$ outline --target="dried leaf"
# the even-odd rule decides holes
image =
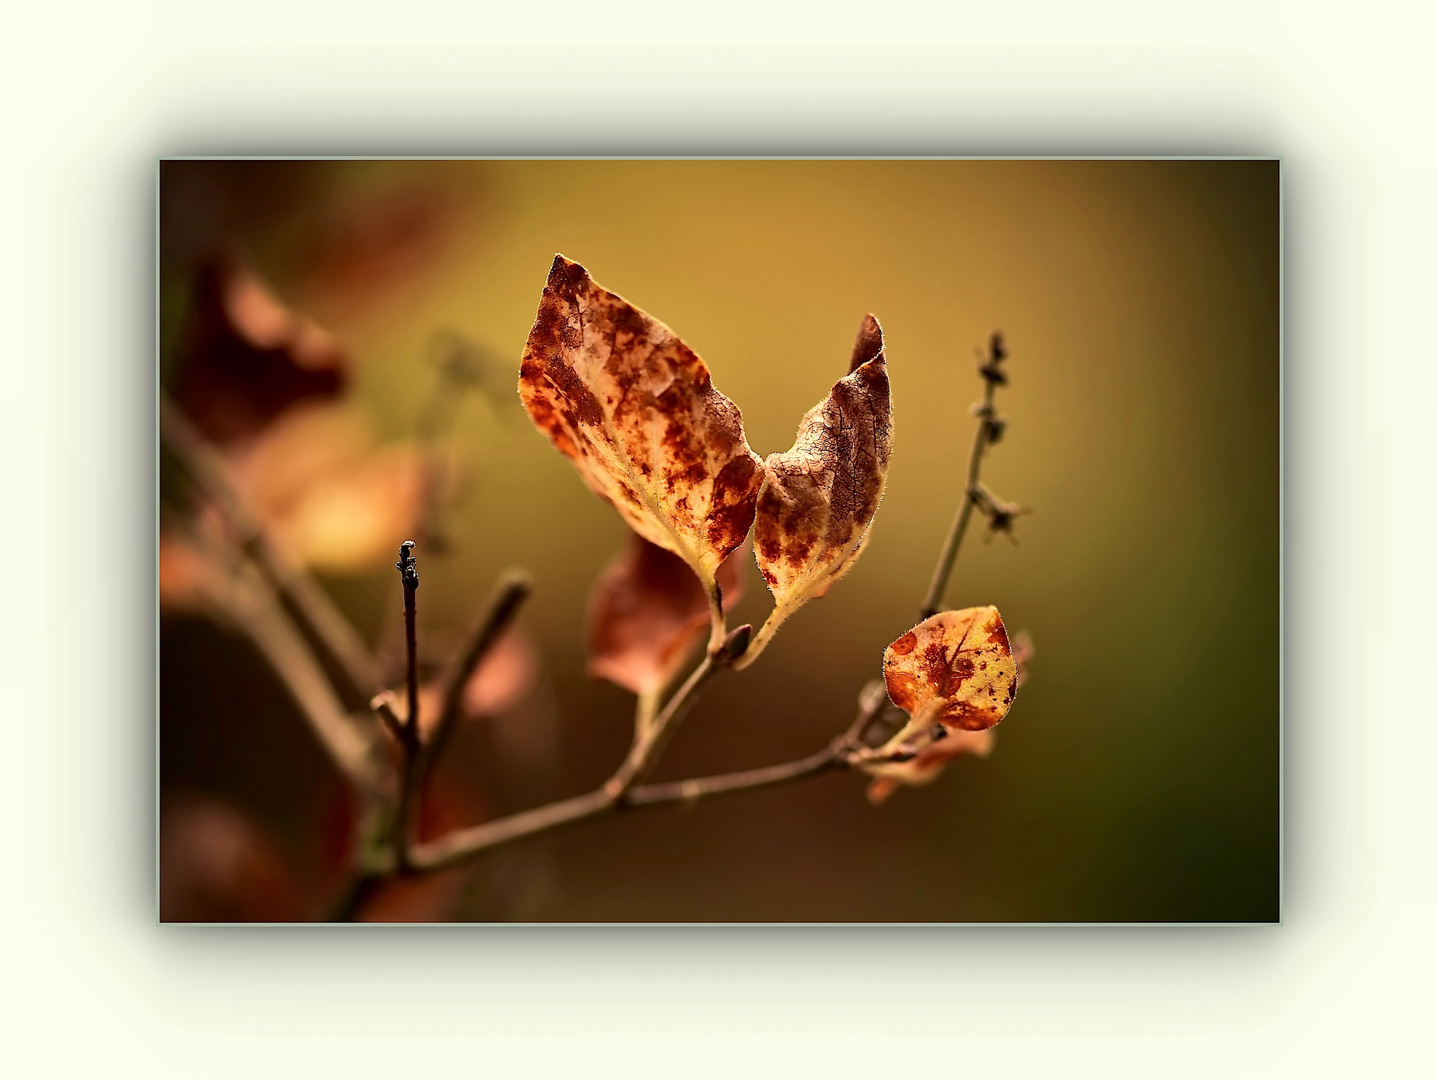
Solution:
[[[905,762],[889,762],[876,766],[868,766],[870,772],[882,772],[870,782],[866,794],[872,804],[877,805],[886,800],[900,785],[919,786],[932,782],[950,762],[961,756],[970,755],[984,759],[991,753],[995,736],[991,729],[981,731],[948,731],[945,738],[930,742],[910,760]]]
[[[589,674],[641,695],[661,689],[673,679],[708,621],[708,603],[702,586],[686,564],[677,556],[635,535],[628,549],[607,566],[590,594],[587,639]],[[744,554],[740,548],[721,564],[717,576],[726,610],[742,597],[741,561]]]
[[[391,548],[408,534],[419,515],[423,495],[424,465],[420,451],[410,443],[397,443],[376,447],[366,426],[356,416],[336,407],[300,409],[278,422],[244,453],[235,455],[235,481],[268,528],[302,562],[329,571],[354,571],[385,564]]]
[[[985,758],[992,748],[992,728],[1007,714],[1016,692],[1017,671],[1006,630],[996,607],[988,606],[939,613],[922,622],[891,644],[885,652],[884,673],[889,699],[910,715],[910,722],[860,766],[881,780],[870,786],[869,799],[876,803],[889,796],[894,782],[913,785],[929,783],[952,760],[967,753]]]
[[[178,403],[210,440],[223,445],[257,433],[298,402],[339,396],[349,378],[349,359],[332,335],[283,304],[252,268],[233,252],[223,252],[209,259],[199,270],[194,303],[181,336],[173,392]]]
[[[532,420],[572,462],[588,486],[614,507],[641,538],[676,554],[693,567],[711,596],[718,565],[745,539],[752,523],[762,475],[761,463],[746,441],[738,408],[713,387],[707,367],[668,327],[593,282],[582,266],[556,255],[521,365],[519,392]]]
[[[993,727],[1006,715],[1016,692],[1016,669],[1004,623],[995,607],[987,606],[939,613],[921,622],[885,650],[884,675],[890,700],[919,722],[940,722],[948,728],[975,731]]]
[[[864,318],[854,349],[849,374],[835,383],[827,397],[804,416],[792,450],[770,456],[765,464],[766,482],[757,507],[755,545],[757,564],[775,598],[775,623],[809,599],[821,596],[851,567],[863,545],[884,489],[891,444],[890,394],[881,326],[871,314]]]

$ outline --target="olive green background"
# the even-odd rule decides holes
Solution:
[[[455,549],[421,558],[421,630],[431,642],[469,621],[500,569],[524,564],[538,583],[523,620],[545,657],[538,703],[456,740],[453,775],[499,812],[587,789],[608,776],[628,745],[632,699],[583,675],[582,618],[589,584],[624,542],[625,527],[527,421],[513,391],[521,351],[554,252],[583,262],[595,279],[668,324],[707,361],[716,385],[742,408],[749,440],[760,456],[790,447],[798,420],[842,373],[862,314],[875,312],[886,333],[896,421],[891,476],[866,552],[831,595],[799,611],[752,670],[717,681],[674,740],[656,779],[783,761],[816,750],[847,724],[863,681],[879,675],[883,647],[910,626],[959,496],[979,389],[974,352],[996,328],[1008,337],[1012,383],[997,399],[1011,426],[983,468],[996,493],[1034,510],[1018,521],[1019,546],[970,534],[947,593],[948,607],[993,603],[1037,644],[1029,675],[987,761],[959,760],[935,783],[869,807],[860,777],[837,774],[701,805],[614,816],[492,854],[471,873],[459,917],[526,920],[1269,921],[1279,918],[1279,169],[1276,162],[530,162],[166,163],[161,184],[162,342],[173,336],[190,259],[219,236],[239,238],[280,294],[337,334],[357,357],[359,399],[385,436],[405,435],[435,382],[425,358],[435,331],[455,330],[482,344],[494,361],[491,390],[460,402],[454,443],[468,475],[465,497],[446,520]],[[325,581],[365,632],[376,638],[391,610],[394,572],[386,562],[366,576]],[[225,757],[196,739],[161,747],[163,768],[245,800]],[[301,830],[314,769],[300,762],[272,775],[260,810],[278,827]],[[186,713],[173,635],[162,643],[162,739]],[[753,567],[736,621],[762,621],[768,597]]]

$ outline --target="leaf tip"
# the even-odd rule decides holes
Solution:
[[[849,367],[850,374],[866,363],[876,359],[882,361],[884,357],[884,342],[882,329],[877,317],[870,313],[863,318],[855,343]]]
[[[555,253],[547,281],[548,288],[556,289],[575,290],[589,280],[588,272],[581,264],[569,259],[561,253]]]

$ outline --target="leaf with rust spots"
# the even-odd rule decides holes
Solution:
[[[769,456],[765,464],[766,481],[756,511],[755,548],[757,564],[775,599],[776,608],[766,627],[765,640],[785,617],[808,600],[822,596],[856,561],[883,493],[891,447],[891,404],[882,329],[874,316],[868,314],[861,325],[852,356],[849,374],[835,383],[826,398],[803,417],[794,446],[788,452]]]
[[[884,657],[884,675],[890,700],[919,722],[940,722],[949,728],[976,731],[993,727],[1005,717],[1016,691],[1017,673],[1006,630],[996,607],[990,606],[943,612],[924,620],[889,646]]]
[[[573,463],[588,487],[614,506],[639,537],[680,557],[695,570],[712,602],[716,570],[748,535],[763,477],[761,462],[747,444],[738,407],[713,387],[707,367],[668,327],[595,283],[581,265],[556,255],[527,344],[520,372],[519,393],[533,421]]]
[[[587,638],[589,675],[605,679],[638,695],[659,691],[674,678],[708,621],[708,602],[702,587],[687,565],[675,555],[635,535],[628,549],[607,566],[590,595]],[[720,566],[717,577],[726,610],[743,597],[741,561],[745,554],[739,549]]]
[[[1006,630],[997,608],[988,606],[939,613],[922,622],[893,642],[884,653],[884,675],[889,699],[911,716],[908,724],[860,766],[881,779],[870,787],[869,798],[878,803],[892,791],[892,782],[917,785],[931,782],[948,762],[967,753],[985,757],[991,749],[991,729],[1006,716],[1017,690],[1018,672]]]

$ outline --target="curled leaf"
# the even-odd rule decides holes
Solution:
[[[1006,629],[996,607],[990,606],[942,612],[923,621],[890,645],[885,652],[884,672],[889,698],[918,722],[939,722],[950,729],[977,731],[995,726],[1008,712],[1016,691],[1017,674]]]
[[[800,424],[794,446],[786,453],[770,455],[765,464],[766,483],[758,501],[755,534],[756,561],[776,603],[773,625],[809,599],[820,597],[851,567],[863,545],[883,492],[891,446],[891,405],[882,330],[876,318],[868,314],[859,330],[848,375],[836,382],[825,399],[807,413]]]
[[[708,621],[708,600],[697,578],[679,557],[635,535],[629,547],[604,570],[590,594],[587,639],[589,673],[640,695],[660,690],[673,679]],[[717,576],[726,610],[742,597],[741,550],[721,564]]]
[[[284,305],[253,269],[234,251],[216,253],[201,266],[195,285],[195,299],[181,336],[173,392],[175,399],[206,436],[221,446],[258,432],[300,401],[337,397],[344,389],[349,377],[349,358],[336,340],[318,325]]]
[[[583,266],[556,255],[522,361],[519,392],[532,420],[572,462],[589,488],[612,504],[640,537],[677,555],[694,568],[712,599],[715,574],[720,563],[744,540],[751,526],[762,477],[761,463],[746,441],[739,409],[713,386],[706,365],[668,327],[593,282]]]

